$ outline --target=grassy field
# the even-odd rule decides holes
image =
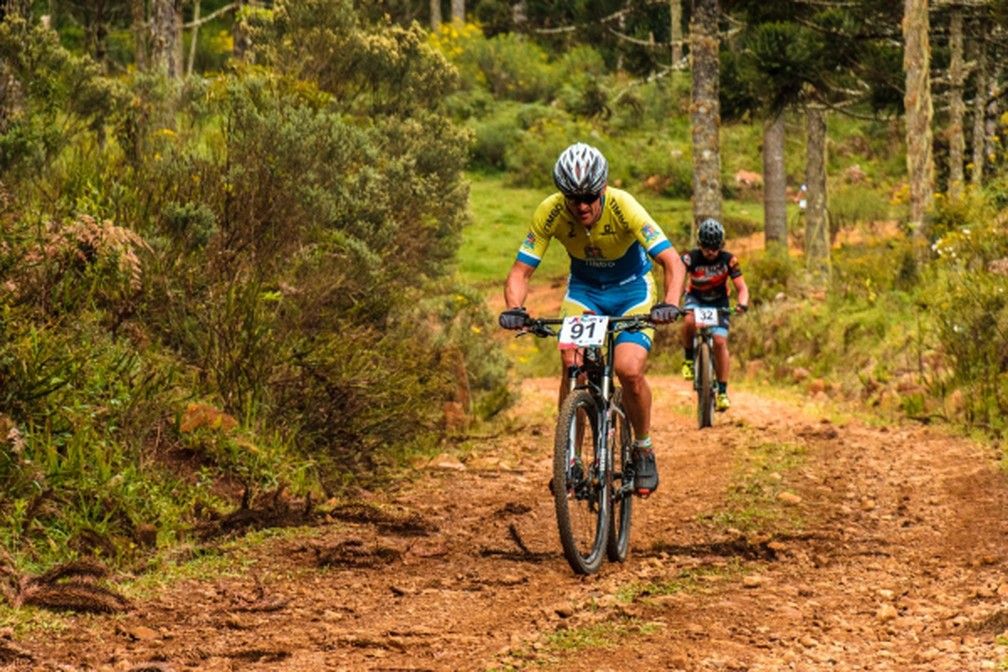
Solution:
[[[548,193],[538,189],[517,189],[503,186],[503,176],[490,176],[474,173],[470,177],[470,206],[473,216],[472,223],[464,230],[462,244],[458,256],[461,279],[477,287],[495,292],[500,290],[525,235],[534,210]],[[551,245],[535,277],[535,282],[544,282],[567,275],[568,262],[566,253],[560,245]]]

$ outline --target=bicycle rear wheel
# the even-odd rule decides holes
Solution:
[[[608,458],[610,462],[609,470],[611,499],[607,548],[607,556],[610,561],[623,562],[628,554],[631,527],[633,496],[632,492],[633,478],[632,456],[633,432],[622,404],[622,390],[616,390],[609,414],[608,438],[609,442]]]
[[[698,411],[698,428],[712,427],[716,397],[714,390],[715,380],[712,353],[708,341],[701,341],[696,354],[695,383],[697,391]]]
[[[554,445],[553,492],[559,534],[565,557],[574,571],[579,574],[591,574],[598,571],[604,558],[608,533],[609,511],[609,494],[603,482],[600,465],[595,460],[600,410],[591,394],[585,390],[575,390],[568,395],[560,409]]]

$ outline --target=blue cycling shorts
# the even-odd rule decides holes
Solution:
[[[562,316],[582,315],[586,312],[611,316],[648,315],[657,295],[653,277],[649,273],[643,276],[634,276],[622,282],[599,286],[588,285],[573,276],[569,276],[567,292],[562,303]],[[634,332],[624,331],[618,334],[615,341],[617,345],[624,343],[636,343],[650,352],[653,336],[653,328]]]

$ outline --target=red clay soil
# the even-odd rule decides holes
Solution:
[[[397,490],[367,493],[334,507],[331,521],[243,550],[244,573],[183,581],[133,600],[132,609],[120,615],[67,615],[64,628],[17,636],[0,633],[0,669],[153,671],[492,670],[945,670],[956,672],[1003,668],[1008,658],[1008,479],[995,463],[996,453],[938,429],[912,425],[877,427],[854,420],[827,420],[819,407],[734,389],[732,409],[712,429],[696,430],[687,382],[654,376],[654,427],[662,486],[651,498],[636,501],[631,554],[624,564],[607,564],[589,579],[573,575],[560,551],[548,487],[555,381],[525,380],[507,432],[469,439],[477,451],[452,451],[422,468],[419,478]]]

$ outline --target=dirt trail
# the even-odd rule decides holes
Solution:
[[[0,640],[0,658],[9,670],[258,670],[285,671],[356,670],[625,669],[656,670],[1000,670],[1008,651],[998,640],[1008,628],[1008,483],[988,452],[937,430],[917,426],[871,427],[858,422],[828,422],[814,409],[734,390],[732,410],[712,430],[695,430],[686,382],[652,377],[661,487],[650,499],[636,502],[631,554],[626,564],[606,564],[598,575],[583,580],[573,576],[560,552],[547,488],[554,380],[525,380],[512,432],[482,438],[478,454],[433,461],[414,482],[396,492],[377,492],[333,510],[333,521],[299,535],[274,539],[255,550],[244,576],[182,582],[142,599],[129,613],[117,616],[71,616],[65,630]],[[758,536],[731,529],[750,509],[777,512]]]

